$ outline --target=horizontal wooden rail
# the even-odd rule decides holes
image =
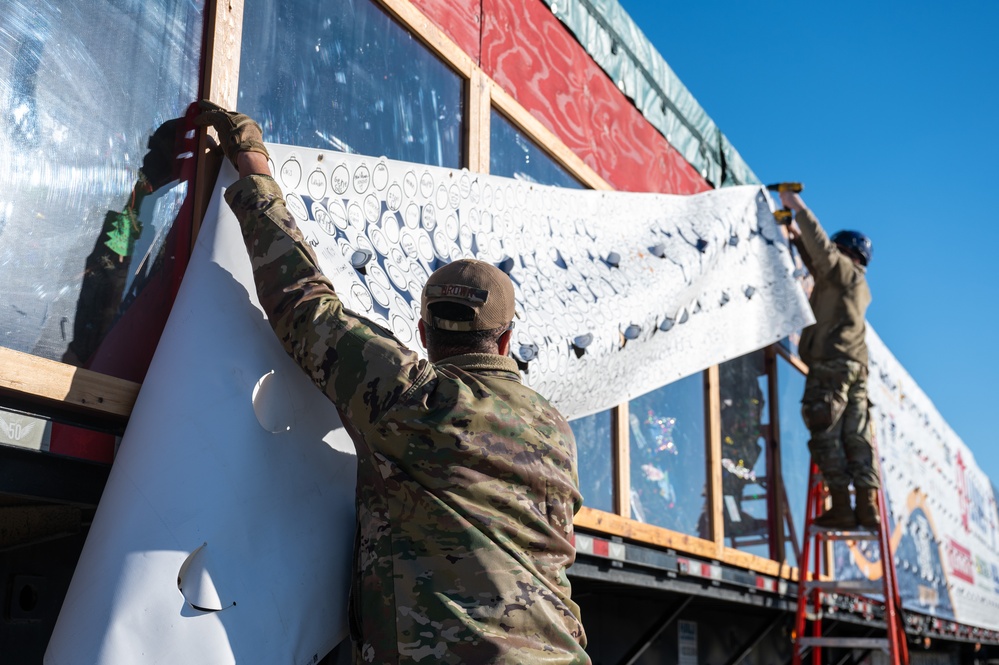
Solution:
[[[584,506],[575,517],[574,523],[576,527],[628,539],[643,544],[672,549],[681,554],[696,556],[767,575],[793,580],[797,579],[797,568],[769,559],[728,547],[721,548],[721,553],[714,542],[652,525],[639,522],[610,513],[588,508]]]
[[[128,420],[138,393],[140,384],[13,350],[0,347],[0,406],[8,405],[21,409],[36,410],[43,415],[96,427],[120,430]]]
[[[789,351],[779,344],[774,344],[773,347],[779,355],[795,368],[803,374],[808,375],[808,367],[800,358],[790,353]]]

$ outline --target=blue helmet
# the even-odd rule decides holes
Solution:
[[[861,261],[864,266],[869,265],[873,252],[873,246],[871,240],[866,236],[858,231],[846,230],[842,230],[835,233],[831,238],[832,242],[844,248],[850,253],[855,254]]]

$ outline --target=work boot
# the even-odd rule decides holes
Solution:
[[[845,531],[855,529],[857,525],[857,519],[851,507],[849,488],[842,489],[830,489],[830,495],[832,502],[832,507],[814,519],[813,524],[821,528]]]
[[[864,528],[875,530],[879,528],[881,523],[880,518],[878,502],[878,490],[873,488],[863,488],[857,490],[855,517],[857,523]]]

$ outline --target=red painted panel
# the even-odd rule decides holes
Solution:
[[[618,190],[645,191],[671,193],[693,193],[706,190],[709,186],[617,88],[568,31],[540,0],[483,0],[483,29],[481,65],[488,75],[516,98],[518,102],[552,131],[574,152]]]
[[[412,0],[413,4],[429,18],[434,23],[469,56],[478,63],[480,56],[481,0]]]

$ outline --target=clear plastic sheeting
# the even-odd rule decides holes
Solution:
[[[458,168],[462,162],[463,80],[371,0],[322,4],[313,0],[247,0],[244,11],[238,109],[261,123],[266,137],[274,142],[365,154],[384,154],[393,159]]]
[[[769,542],[768,491],[773,486],[767,479],[767,434],[770,425],[768,400],[769,386],[764,352],[760,350],[722,364],[719,368],[720,406],[723,519],[724,535],[729,546],[766,558],[771,558]]]
[[[202,2],[140,1],[136,0],[60,2],[42,0],[12,0],[0,11],[0,114],[0,281],[4,296],[0,308],[0,346],[87,366],[105,336],[160,264],[162,242],[178,210],[164,187],[143,202],[137,200],[139,173],[150,137],[166,120],[179,116],[196,96],[203,20]],[[140,341],[152,347],[155,338]],[[69,348],[75,337],[79,343],[76,349]]]
[[[568,188],[584,188],[581,183],[530,139],[521,132],[501,114],[494,109],[491,111],[490,132],[490,173],[525,181]]]
[[[610,409],[569,422],[577,443],[578,471],[579,483],[585,506],[602,511],[614,512],[614,488],[613,465],[612,417]]]
[[[787,538],[785,542],[785,555],[790,566],[801,566],[800,558],[808,489],[808,469],[810,465],[810,455],[807,445],[810,435],[800,415],[801,399],[804,392],[805,376],[779,355],[776,360],[777,364],[777,377],[780,447],[780,458],[782,482],[790,515],[790,523],[785,520],[783,527]]]
[[[758,178],[622,7],[616,0],[542,0],[559,20],[572,32],[583,47],[628,98],[632,99],[645,118],[664,135],[669,143],[715,187],[760,183]]]
[[[707,506],[704,496],[706,477],[704,391],[701,376],[695,374],[631,400],[628,406],[630,449],[630,505],[632,519],[710,540]]]

